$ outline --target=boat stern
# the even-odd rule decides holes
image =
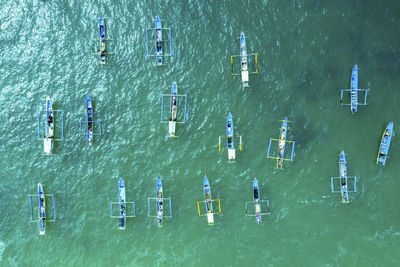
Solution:
[[[48,154],[48,155],[52,154],[53,144],[53,139],[51,138],[47,138],[47,137],[43,139],[44,141],[44,153]]]
[[[245,70],[241,71],[242,84],[243,83],[248,83],[249,79],[249,72],[246,70]]]
[[[208,213],[207,216],[208,221],[208,225],[214,225],[214,216],[213,215],[215,214],[211,213]]]
[[[236,159],[236,155],[234,154],[236,154],[236,150],[232,148],[229,148],[228,151],[228,156],[229,160],[234,160]]]
[[[175,137],[176,125],[176,121],[169,121],[169,133],[170,137]]]

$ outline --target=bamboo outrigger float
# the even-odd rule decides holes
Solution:
[[[159,66],[165,65],[163,58],[165,56],[172,56],[172,48],[171,31],[171,27],[163,28],[162,25],[161,20],[158,15],[157,17],[156,15],[155,23],[155,27],[153,28],[147,28],[146,26],[146,56],[148,57],[152,57],[152,56],[156,57],[156,65]],[[148,31],[154,31],[154,41],[153,41],[149,41]],[[168,31],[169,33],[169,37],[167,40],[163,38],[163,31]],[[151,44],[154,42],[154,46],[150,46],[150,48],[149,49],[149,44]],[[168,43],[169,41],[169,46],[164,43]],[[167,51],[167,48],[169,48],[169,51]],[[154,50],[151,48],[154,47]]]
[[[171,198],[164,198],[163,193],[163,187],[162,182],[160,177],[157,178],[157,182],[156,197],[154,198],[148,198],[148,217],[158,218],[157,219],[157,227],[162,227],[163,218],[172,218],[172,207]],[[155,208],[156,214],[154,215],[152,214],[151,209],[151,200],[154,200],[156,203],[156,210]],[[169,203],[169,214],[165,214],[165,210],[168,210],[168,207],[164,210],[165,203]]]
[[[161,123],[168,123],[169,127],[169,136],[167,137],[179,137],[175,135],[176,129],[176,124],[181,123],[179,124],[184,124],[186,121],[186,112],[187,98],[187,94],[183,94],[183,95],[178,94],[178,90],[176,82],[174,82],[171,90],[171,94],[162,94],[161,97]],[[169,115],[168,119],[164,121],[164,97],[170,97]],[[178,117],[178,102],[179,104],[178,98],[181,98],[179,97],[184,98],[184,106],[183,119],[179,120]]]
[[[350,202],[349,197],[349,193],[356,192],[357,192],[356,184],[357,182],[357,177],[353,176],[347,176],[347,164],[344,151],[342,151],[339,158],[339,177],[331,177],[331,191],[334,193],[341,193],[342,201],[342,203],[348,203]],[[336,189],[335,188],[334,184],[339,182],[340,190]],[[350,182],[353,181],[353,186],[351,190],[349,190],[349,182]]]
[[[135,217],[135,202],[127,202],[126,199],[126,193],[124,181],[121,177],[118,184],[119,202],[110,202],[111,212],[111,218],[118,218],[119,220],[119,229],[123,230],[126,229],[126,218],[133,217]],[[115,216],[113,210],[113,205],[118,205],[118,209],[117,209],[119,212],[118,216]],[[127,204],[132,204],[133,212],[134,213],[127,213]],[[130,214],[132,215],[127,215]]]
[[[240,55],[232,55],[231,58],[232,72],[232,76],[236,76],[240,75],[241,77],[243,87],[248,87],[249,77],[250,74],[258,74],[257,53],[252,53],[248,54],[247,52],[247,48],[244,34],[242,31],[240,38]],[[249,64],[248,59],[252,56],[254,56],[255,62],[255,71],[249,71]],[[239,72],[235,72],[234,67],[234,58],[236,58],[237,57],[241,58],[240,59],[240,70]]]
[[[254,178],[253,183],[253,201],[251,202],[246,202],[245,209],[245,215],[248,216],[255,216],[257,224],[260,225],[262,222],[262,216],[270,214],[269,204],[269,200],[261,200],[259,187],[258,182],[256,178]],[[254,213],[248,212],[248,204],[250,204],[250,203],[254,204],[254,209],[255,209]],[[262,213],[262,203],[266,203],[266,210],[267,212]]]
[[[86,137],[86,141],[88,145],[93,145],[94,136],[101,136],[101,124],[100,120],[94,120],[94,114],[95,114],[93,105],[94,100],[88,95],[85,100],[86,103],[85,108],[86,121],[81,121],[80,119],[80,135],[85,135]],[[82,123],[84,123],[86,127],[86,132],[84,132],[82,125]],[[96,132],[95,128],[99,130]]]
[[[220,199],[212,199],[210,185],[207,177],[205,175],[203,184],[204,196],[204,201],[197,201],[198,212],[199,216],[207,216],[209,226],[214,225],[214,214],[221,214],[221,208]],[[206,213],[204,214],[201,212],[200,205],[201,202],[205,202]],[[218,209],[215,213],[213,207],[213,202],[218,202]]]
[[[55,222],[56,220],[56,215],[55,204],[54,195],[52,194],[45,194],[42,185],[39,183],[37,186],[38,194],[32,195],[28,195],[30,207],[30,211],[31,215],[30,222],[37,222],[38,227],[40,236],[41,235],[45,235],[46,225],[47,222]],[[46,204],[46,196],[51,196],[52,201],[53,213],[53,219],[51,220],[47,219]],[[38,211],[38,219],[36,220],[33,219],[33,209],[37,209]],[[37,206],[32,204],[32,197],[37,197],[38,201],[38,205]]]
[[[286,117],[285,118],[282,122],[279,135],[279,139],[276,139],[270,138],[267,154],[267,157],[272,159],[276,159],[277,161],[277,168],[279,169],[283,169],[283,161],[293,161],[295,142],[296,141],[290,141],[286,140],[287,138],[288,125],[286,124],[289,122]],[[273,141],[277,141],[278,143],[277,156],[272,156],[270,155],[270,151],[271,145]],[[286,158],[284,154],[285,154],[286,144],[291,142],[292,146],[291,152],[289,158]]]
[[[230,112],[229,113],[227,118],[226,131],[227,136],[219,136],[219,152],[228,151],[228,158],[229,162],[234,162],[236,158],[236,152],[237,150],[242,151],[242,136],[234,136],[234,128],[232,116]],[[226,138],[227,140],[227,149],[225,149],[221,150],[221,139],[223,139]],[[235,149],[235,138],[239,138],[239,149]]]
[[[351,110],[353,114],[357,112],[359,104],[360,105],[367,105],[367,97],[369,89],[358,89],[358,71],[357,64],[355,64],[352,71],[351,80],[351,89],[342,89],[341,92],[341,105],[344,106],[350,106]],[[343,103],[343,93],[345,92],[349,92],[350,94],[350,103]],[[365,94],[364,98],[364,102],[359,103],[358,100],[358,92],[364,92]]]
[[[51,101],[49,96],[46,96],[46,115],[44,132],[44,136],[45,137],[41,138],[41,131],[40,127],[41,115],[43,111],[39,108],[37,113],[38,133],[37,139],[39,140],[43,140],[44,144],[44,153],[48,155],[50,155],[53,153],[54,141],[62,141],[63,139],[63,110],[53,110]],[[55,115],[59,113],[61,113],[61,125],[60,134],[61,134],[60,138],[55,138]]]
[[[100,64],[104,65],[105,63],[106,65],[106,55],[110,55],[115,54],[111,48],[109,52],[107,49],[108,45],[108,42],[111,42],[112,48],[114,48],[114,40],[112,39],[107,39],[106,36],[106,27],[104,19],[101,15],[99,18],[99,25],[98,23],[99,29],[99,46],[97,49],[94,44],[96,42],[93,40],[91,40],[91,45],[93,52],[94,55],[99,55],[100,60]]]
[[[394,122],[390,121],[383,134],[380,145],[379,150],[377,157],[377,162],[375,162],[379,165],[385,166],[388,153],[391,141],[391,138],[393,134],[393,123]]]

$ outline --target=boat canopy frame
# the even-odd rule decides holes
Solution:
[[[292,144],[292,148],[290,153],[290,157],[288,158],[275,156],[271,156],[270,154],[271,150],[271,146],[274,141],[277,141],[278,143],[278,149],[279,147],[279,141],[281,140],[274,138],[270,138],[268,147],[267,152],[267,158],[271,159],[287,161],[293,161],[295,144],[295,141],[285,140],[285,147],[287,142],[288,143]],[[291,128],[287,127],[287,131],[289,131],[289,129]],[[292,122],[287,120],[288,124],[290,122]],[[281,122],[284,120],[280,120]],[[282,169],[284,168],[280,168],[278,169]],[[280,127],[279,129],[281,129]]]
[[[87,136],[87,129],[86,127],[88,122],[92,122],[93,126],[92,125],[93,129],[95,128],[94,125],[98,124],[97,125],[97,129],[98,127],[99,131],[97,134],[94,130],[93,132],[92,135],[95,136],[100,136],[102,135],[101,124],[101,120],[95,120],[89,121],[80,119],[79,122],[79,136]],[[95,114],[99,114],[99,112],[92,111],[93,116],[93,120]],[[85,117],[87,117],[87,111],[85,106],[84,113]],[[91,99],[91,100],[93,104],[96,100],[94,99]],[[82,127],[82,123],[84,123],[84,127]],[[86,99],[84,99],[84,100],[86,104]],[[86,128],[86,132],[85,130]]]
[[[155,205],[157,205],[157,201],[160,199],[162,199],[163,203],[163,208],[164,206],[164,200],[167,200],[167,203],[169,203],[169,209],[165,209],[168,210],[169,210],[169,215],[164,215],[164,209],[163,211],[163,215],[160,217],[165,218],[172,218],[172,205],[171,198],[160,198],[148,197],[148,217],[156,218],[160,218],[159,217],[157,214],[155,215],[152,214],[151,210],[156,210],[156,208],[152,209],[151,208],[151,204],[152,200],[155,200]]]
[[[241,67],[239,71],[235,71],[234,64],[236,60],[234,59],[237,58],[241,58],[241,55],[231,55],[231,67],[232,76],[240,76],[242,71],[243,71]],[[247,59],[252,58],[254,55],[255,67],[255,71],[250,71],[247,73],[252,74],[258,74],[258,54],[256,53],[252,53],[248,54],[245,55],[247,55]],[[249,64],[246,65],[249,66]]]
[[[265,215],[269,215],[270,213],[270,209],[269,200],[259,200],[260,204],[261,207],[262,205],[262,203],[266,203],[267,212],[260,213],[256,214],[255,212],[248,212],[248,206],[249,204],[254,205],[254,199],[253,201],[249,201],[245,202],[245,216],[255,216],[259,215],[260,216]]]
[[[222,214],[221,203],[220,198],[216,198],[218,199],[212,199],[209,201],[214,202],[218,202],[218,211],[214,212],[216,211],[213,210],[212,214],[216,214],[217,215]],[[207,216],[208,212],[203,213],[201,212],[200,203],[206,203],[206,200],[198,200],[197,202],[198,214],[200,217],[205,216]]]
[[[164,97],[171,97],[174,95],[170,94],[161,94],[161,117],[160,122],[163,123],[169,123],[169,120],[164,120]],[[184,112],[183,119],[182,121],[178,121],[177,119],[176,123],[184,124],[186,123],[187,105],[187,94],[176,94],[177,98],[182,97],[186,98],[185,99]],[[177,114],[178,112],[178,105],[177,107]]]
[[[342,193],[342,199],[343,203],[348,203],[350,202],[349,193],[353,193],[357,192],[357,177],[355,176],[348,176],[344,177],[331,177],[331,192],[334,193]],[[353,180],[353,185],[352,190],[349,190],[348,184],[349,186],[349,183],[347,182],[351,180]],[[343,191],[343,187],[341,182],[343,178],[344,179],[345,179],[346,186],[345,187],[345,191]],[[334,185],[337,180],[340,187],[339,190],[336,190]],[[346,193],[346,197],[344,197],[343,193]]]
[[[111,218],[120,218],[118,219],[125,218],[131,218],[136,217],[135,208],[135,202],[133,201],[126,202],[128,201],[126,201],[122,203],[124,203],[127,208],[128,206],[127,204],[132,204],[132,211],[133,211],[132,215],[119,216],[121,215],[115,216],[114,214],[114,210],[118,210],[119,213],[120,209],[120,202],[110,202]],[[118,205],[118,209],[113,209],[114,204],[115,205]],[[126,209],[126,210],[127,211],[129,209]]]
[[[55,124],[57,115],[55,114],[61,113],[61,134],[60,138],[51,138],[55,141],[62,141],[64,138],[63,128],[64,124],[64,116],[63,118],[64,111],[62,110],[52,110],[53,115],[54,125],[53,130],[55,130],[56,122]],[[42,110],[39,108],[37,112],[37,124],[38,128],[37,129],[37,140],[44,140],[44,138],[41,138],[41,129],[40,124],[41,118],[42,113],[46,113],[46,120],[47,118],[47,110]],[[46,121],[44,123],[45,125],[44,129],[46,129],[48,127]]]
[[[40,218],[39,218],[36,220],[33,219],[34,215],[33,214],[33,209],[39,209],[39,203],[36,204],[38,205],[33,205],[32,202],[32,197],[36,198],[38,202],[39,194],[29,194],[28,196],[30,208],[30,222],[34,222],[33,223],[37,222],[38,224],[39,231],[40,229],[39,222],[40,224]],[[46,222],[56,222],[56,212],[54,195],[52,194],[44,194],[43,193],[44,197],[51,196],[52,202],[53,219],[47,219],[47,211],[46,214]],[[45,209],[47,206],[46,204]]]
[[[105,50],[104,55],[114,55],[116,54],[115,49],[115,44],[114,39],[105,38],[104,40]],[[97,39],[99,40],[93,40],[95,39],[90,40],[90,45],[92,52],[93,55],[97,55],[99,56],[101,55],[100,48],[100,38]],[[107,27],[106,20],[107,19],[103,18],[104,22],[104,33],[106,37],[107,35]],[[100,58],[100,64],[103,64],[105,64],[106,61],[103,62],[105,63],[102,63],[102,61]],[[97,43],[98,41],[99,46],[97,47],[95,43]],[[107,49],[108,47],[111,48],[109,52]],[[111,46],[110,44],[111,42]]]
[[[341,89],[341,91],[340,102],[342,106],[350,106],[352,105],[351,98],[351,92],[353,91],[357,91],[357,94],[360,92],[365,92],[364,99],[364,101],[360,103],[357,101],[357,106],[367,106],[367,95],[370,90],[369,88],[367,89]],[[344,92],[349,92],[350,96],[350,102],[348,103],[344,103],[343,101]],[[358,100],[358,96],[357,96],[357,100]]]
[[[156,28],[152,27],[147,27],[145,28],[146,38],[146,57],[158,57],[161,55],[157,55],[157,51],[154,51],[154,54],[151,50],[153,49],[149,49],[149,44],[154,44],[154,47],[156,47],[156,40],[149,41],[148,35],[149,37],[148,31],[158,30],[158,29],[162,31],[167,31],[169,32],[168,36],[168,40],[164,40],[164,39],[160,42],[165,43],[169,43],[169,47],[169,51],[162,52],[161,57],[173,56],[172,43],[172,41],[171,26],[167,27]],[[163,60],[161,65],[166,65]],[[163,48],[168,47],[168,46],[163,46]],[[160,65],[158,64],[154,64],[158,66]],[[160,20],[161,22],[164,20]]]

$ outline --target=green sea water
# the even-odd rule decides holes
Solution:
[[[361,266],[399,266],[400,234],[399,212],[400,188],[398,180],[400,151],[397,136],[393,138],[386,167],[378,167],[375,162],[382,132],[389,121],[394,120],[394,131],[398,129],[400,86],[399,69],[400,53],[399,38],[400,1],[202,1],[198,0],[176,1],[42,1],[34,0],[4,1],[0,1],[0,122],[0,171],[1,191],[0,266]],[[44,107],[46,94],[52,98],[54,109],[64,110],[64,141],[56,143],[53,156],[43,156],[43,142],[37,140],[37,108]],[[178,125],[176,139],[167,138],[168,125],[160,123],[160,94],[169,93],[174,80],[181,93],[188,93],[186,125]],[[156,14],[160,16],[164,25],[172,27],[173,55],[164,67],[154,67],[155,58],[146,58],[145,27],[153,27]],[[42,183],[46,193],[53,193],[56,201],[57,222],[48,224],[46,236],[40,236],[35,223],[30,223],[28,194],[35,194],[37,183]],[[274,161],[267,158],[268,140],[278,137],[280,122],[285,116],[292,122],[289,138],[296,141],[294,161],[284,165],[285,171],[276,170]],[[249,52],[257,52],[259,74],[250,76],[250,87],[242,91],[240,78],[231,76],[230,55],[239,53],[239,35],[244,31]],[[330,177],[338,175],[338,156],[343,149],[347,153],[348,173],[358,177],[358,192],[351,194],[352,203],[340,204],[340,195],[330,193]],[[368,105],[352,116],[349,108],[340,106],[340,89],[349,87],[352,66],[359,67],[359,88],[369,88]],[[147,198],[155,196],[156,178],[159,174],[163,178],[164,195],[172,199],[172,219],[165,219],[162,228],[156,228],[156,219],[147,217]],[[90,148],[79,133],[79,120],[84,118],[84,98],[89,94],[96,99],[95,109],[102,124],[102,134]],[[224,135],[227,112],[232,112],[236,133],[243,135],[243,151],[237,153],[236,163],[229,165],[226,152],[218,153],[218,136]],[[110,201],[118,201],[118,181],[121,176],[125,180],[127,199],[136,203],[136,218],[128,218],[126,230],[118,230],[118,220],[110,218]],[[202,185],[205,174],[210,179],[213,197],[221,199],[222,215],[215,217],[215,225],[209,228],[206,217],[198,217],[196,201],[203,198]],[[99,15],[106,19],[108,37],[114,39],[116,54],[108,57],[106,66],[102,66],[90,50],[90,39],[97,39]],[[245,201],[252,201],[252,180],[258,178],[262,198],[270,201],[271,215],[263,217],[263,225],[257,226],[255,219],[244,215]]]

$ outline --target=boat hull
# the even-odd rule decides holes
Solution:
[[[377,159],[377,164],[380,165],[384,166],[386,163],[386,161],[390,145],[391,139],[393,132],[393,122],[391,121],[386,128],[382,136],[382,137],[378,154]]]
[[[207,177],[205,175],[203,184],[204,190],[205,203],[207,214],[208,224],[210,225],[214,224],[213,213],[212,198],[211,194],[211,190],[209,182]]]
[[[105,34],[105,25],[104,20],[101,15],[99,19],[99,33],[100,51],[99,53],[100,57],[100,62],[101,64],[105,64],[106,60],[105,49],[105,41],[106,43]]]
[[[157,219],[158,227],[161,227],[162,223],[163,213],[163,191],[162,182],[160,177],[158,177],[157,182],[157,188],[156,192],[157,206],[156,204]]]
[[[353,113],[357,112],[358,104],[358,70],[357,65],[356,63],[354,67],[353,67],[351,79],[351,109],[352,113]]]
[[[278,146],[278,151],[277,168],[282,168],[284,157],[285,147],[286,143],[287,131],[287,119],[286,116],[282,122],[280,131],[279,135]]]
[[[39,233],[40,235],[44,235],[45,234],[46,222],[46,218],[45,201],[45,197],[43,189],[41,184],[38,184],[38,192],[39,208],[39,212],[38,210],[39,216],[38,226],[39,228]]]
[[[162,65],[163,63],[163,50],[162,31],[162,25],[159,16],[156,16],[155,25],[155,32],[156,50],[156,59],[157,65]]]
[[[243,32],[242,31],[240,39],[240,43],[241,67],[241,74],[242,82],[244,83],[248,83],[249,79],[248,65],[247,62],[247,49],[246,45],[245,36]]]
[[[119,183],[119,200],[120,212],[119,225],[119,229],[125,229],[126,219],[126,194],[124,182],[122,178],[120,178]]]
[[[53,150],[54,132],[54,115],[50,98],[48,95],[46,98],[46,125],[44,141],[44,152],[47,154],[52,154]]]
[[[93,124],[94,124],[93,120],[93,116],[94,112],[93,111],[92,100],[90,96],[88,95],[86,99],[86,105],[87,123],[87,144],[92,145],[93,143],[93,136],[94,138],[93,131]]]
[[[255,209],[255,215],[257,224],[260,224],[262,221],[261,212],[261,208],[260,195],[258,182],[256,178],[254,178],[253,183],[253,198]]]

